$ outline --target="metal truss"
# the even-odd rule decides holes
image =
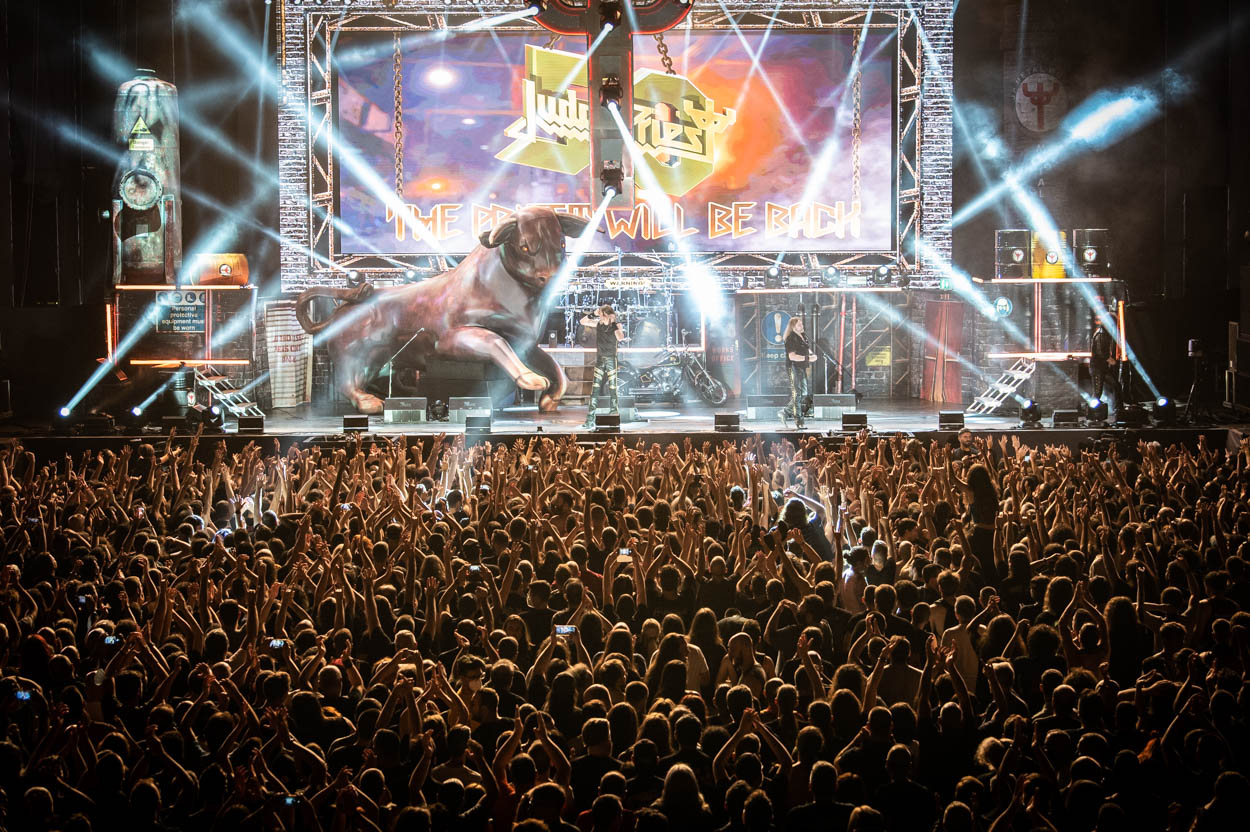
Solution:
[[[854,281],[882,264],[896,264],[909,274],[914,288],[937,287],[940,270],[920,254],[920,238],[940,260],[950,260],[951,170],[951,97],[953,0],[854,0],[698,0],[682,29],[761,29],[862,28],[871,9],[871,27],[888,26],[896,30],[895,245],[891,250],[865,253],[819,252],[697,252],[689,260],[717,275],[726,288],[757,286],[771,265],[788,275],[814,275],[832,264]],[[282,0],[281,15],[284,96],[279,107],[280,222],[283,240],[281,264],[283,291],[296,291],[312,285],[342,285],[351,271],[379,285],[441,273],[459,261],[453,256],[423,254],[344,254],[340,249],[336,199],[337,181],[333,47],[340,31],[427,31],[456,27],[485,16],[519,10],[520,0],[324,0]],[[674,252],[587,254],[572,282],[597,286],[624,273],[660,288],[685,288],[681,272],[688,259]],[[522,20],[495,27],[497,31],[534,31],[535,24]]]

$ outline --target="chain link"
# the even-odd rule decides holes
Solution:
[[[668,75],[676,75],[672,58],[670,57],[669,50],[664,38],[663,33],[653,35],[657,45],[657,50],[660,56],[661,62],[665,70]]]
[[[403,99],[403,74],[401,41],[399,33],[395,33],[393,43],[394,47],[393,66],[394,92],[393,112],[394,152],[394,180],[396,196],[402,201],[403,197],[404,173],[404,148]]]
[[[853,120],[851,134],[852,175],[852,185],[851,200],[852,204],[859,204],[861,197],[861,126],[862,104],[862,71],[857,64],[853,85]],[[856,32],[853,48],[853,55],[860,55],[861,37],[860,32]]]
[[[561,36],[559,33],[552,33],[548,39],[544,47],[545,49],[549,50],[553,49],[556,44],[559,40]]]

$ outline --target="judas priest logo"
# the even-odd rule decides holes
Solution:
[[[647,165],[666,194],[682,196],[713,173],[717,136],[725,132],[736,120],[736,110],[727,107],[718,111],[715,102],[686,77],[644,70],[634,77],[633,135]],[[527,45],[522,90],[523,114],[505,129],[505,135],[513,141],[495,157],[508,162],[569,174],[581,173],[590,163],[590,116],[588,103],[577,96],[576,88],[587,88],[586,64],[579,55]]]

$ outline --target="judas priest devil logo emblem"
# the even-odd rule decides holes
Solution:
[[[646,68],[634,76],[633,134],[645,161],[663,190],[671,196],[682,196],[712,174],[718,137],[736,121],[736,110],[727,107],[717,111],[715,101],[703,93],[691,80],[679,75],[666,75]],[[587,79],[585,61],[576,54],[527,45],[522,90],[523,114],[504,131],[507,137],[514,140],[495,157],[507,162],[569,174],[581,173],[590,163],[590,116],[588,103],[579,96],[576,88],[586,89]]]

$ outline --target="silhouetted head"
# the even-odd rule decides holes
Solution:
[[[500,248],[502,261],[509,274],[530,289],[540,292],[557,273],[565,257],[565,237],[577,237],[586,227],[587,221],[569,214],[558,213],[548,208],[536,207],[524,207],[502,221],[491,232],[483,232],[480,237],[482,245],[488,248]]]

